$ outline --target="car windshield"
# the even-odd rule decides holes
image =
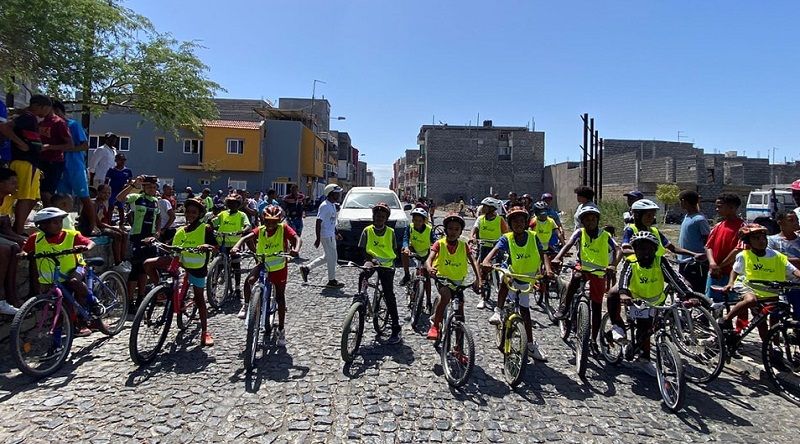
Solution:
[[[369,209],[381,202],[385,203],[392,209],[400,209],[399,203],[394,193],[390,192],[371,192],[367,193],[350,193],[343,204],[343,208],[352,209]]]

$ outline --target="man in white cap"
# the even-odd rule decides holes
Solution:
[[[322,202],[318,210],[316,224],[316,237],[314,245],[317,249],[321,244],[323,247],[323,256],[317,258],[311,262],[306,266],[301,266],[300,271],[304,282],[307,282],[309,271],[325,263],[327,264],[328,272],[328,280],[327,287],[336,288],[342,288],[345,284],[337,282],[335,274],[337,265],[337,250],[336,241],[342,237],[336,233],[337,212],[336,205],[339,199],[342,189],[335,184],[329,184],[323,189],[327,199]]]

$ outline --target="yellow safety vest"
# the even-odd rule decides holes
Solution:
[[[265,226],[260,226],[256,249],[257,256],[265,255],[264,262],[269,272],[278,271],[286,267],[286,259],[278,256],[270,256],[276,253],[284,251],[285,240],[284,235],[285,223],[279,223],[275,232],[269,237]]]
[[[446,237],[437,241],[439,245],[439,252],[434,263],[434,268],[436,268],[439,276],[447,278],[456,282],[461,282],[466,278],[468,270],[468,259],[466,247],[466,243],[459,239],[455,254],[449,254]]]
[[[598,237],[593,239],[588,234],[586,228],[581,229],[580,259],[583,266],[587,268],[597,268],[604,269],[609,266],[610,262],[609,240],[610,236],[605,230],[599,229]],[[598,271],[591,273],[597,276],[605,276],[605,271]]]
[[[205,243],[206,229],[206,225],[202,223],[192,231],[187,232],[185,227],[181,227],[177,229],[172,242],[173,246],[188,248],[196,248]],[[183,251],[180,258],[181,264],[185,269],[201,269],[206,263],[207,254],[203,253],[199,253]]]
[[[237,210],[235,213],[231,214],[229,210],[225,210],[216,217],[215,224],[218,228],[218,231],[222,233],[237,233],[243,231],[247,224],[247,217],[245,213]],[[225,239],[224,245],[222,236],[217,236],[217,242],[224,246],[227,247],[232,247],[241,239],[241,235],[235,236],[226,236]]]
[[[640,266],[634,254],[625,259],[630,263],[632,274],[629,285],[629,290],[634,298],[643,300],[654,306],[659,306],[663,304],[666,299],[666,295],[664,291],[665,281],[661,267],[661,258],[656,256],[652,265],[648,268]]]
[[[548,248],[553,232],[557,226],[555,222],[551,217],[547,217],[545,221],[536,218],[535,231],[541,245],[546,249]]]
[[[781,293],[764,285],[750,282],[754,280],[760,280],[774,282],[786,282],[786,270],[788,259],[785,255],[775,250],[776,256],[769,258],[758,256],[750,250],[745,250],[742,252],[744,259],[745,270],[743,283],[752,290],[758,298],[764,298],[775,297]]]
[[[526,242],[524,246],[519,246],[515,240],[513,233],[507,233],[504,235],[508,241],[511,263],[509,268],[512,273],[533,276],[539,272],[542,262],[536,240],[536,234],[528,229]],[[529,279],[518,279],[528,282],[533,282],[536,280],[532,277]]]
[[[649,230],[656,238],[658,242],[658,245],[656,253],[657,257],[662,257],[666,253],[666,249],[663,246],[661,242],[661,237],[659,231],[655,226],[651,226]],[[640,231],[635,224],[630,224],[628,225],[632,230],[634,235]]]
[[[494,241],[498,240],[503,233],[501,231],[501,218],[497,214],[493,220],[487,220],[484,214],[478,217],[478,238],[482,240]]]
[[[35,241],[35,254],[43,254],[58,253],[74,248],[74,242],[75,238],[79,233],[73,230],[63,230],[66,234],[63,241],[59,244],[52,244],[47,241],[43,232],[38,232]],[[44,258],[35,259],[39,275],[39,282],[43,284],[51,284],[57,281],[62,282],[65,280],[55,274],[55,263],[53,259]],[[81,254],[62,255],[54,260],[58,261],[61,274],[66,275],[70,273],[80,265],[86,265]]]
[[[394,230],[386,225],[384,235],[377,235],[374,225],[370,225],[364,229],[367,233],[366,246],[366,252],[371,256],[378,261],[381,267],[391,267],[396,256],[393,246],[394,234]]]
[[[431,232],[432,228],[430,224],[426,224],[422,232],[418,232],[412,225],[410,228],[409,244],[412,250],[418,255],[424,257],[428,255],[431,245]]]

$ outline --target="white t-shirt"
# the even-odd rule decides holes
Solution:
[[[335,230],[337,219],[337,213],[335,204],[326,199],[320,206],[318,210],[317,219],[321,220],[321,224],[320,237],[326,238],[335,237]]]
[[[161,198],[159,200],[159,214],[161,215],[160,224],[160,230],[166,228],[169,220],[168,212],[172,209],[171,203],[167,199]]]
[[[115,162],[116,150],[106,145],[102,145],[89,154],[89,163],[88,167],[89,171],[95,173],[94,181],[94,185],[104,184],[107,171],[115,166]]]

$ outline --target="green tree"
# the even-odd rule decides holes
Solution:
[[[0,10],[0,66],[4,67],[0,80],[6,87],[13,86],[13,78],[32,79],[45,92],[59,97],[81,109],[85,126],[89,127],[89,116],[115,106],[135,109],[159,127],[177,132],[178,127],[184,126],[196,131],[200,128],[202,120],[216,117],[216,109],[211,99],[222,87],[207,77],[208,67],[195,55],[199,47],[195,42],[179,42],[167,34],[157,32],[148,19],[112,0],[4,0]]]
[[[664,204],[664,223],[666,223],[666,218],[668,211],[669,207],[678,202],[680,198],[678,198],[680,191],[679,187],[675,184],[658,184],[656,191],[656,198]]]

